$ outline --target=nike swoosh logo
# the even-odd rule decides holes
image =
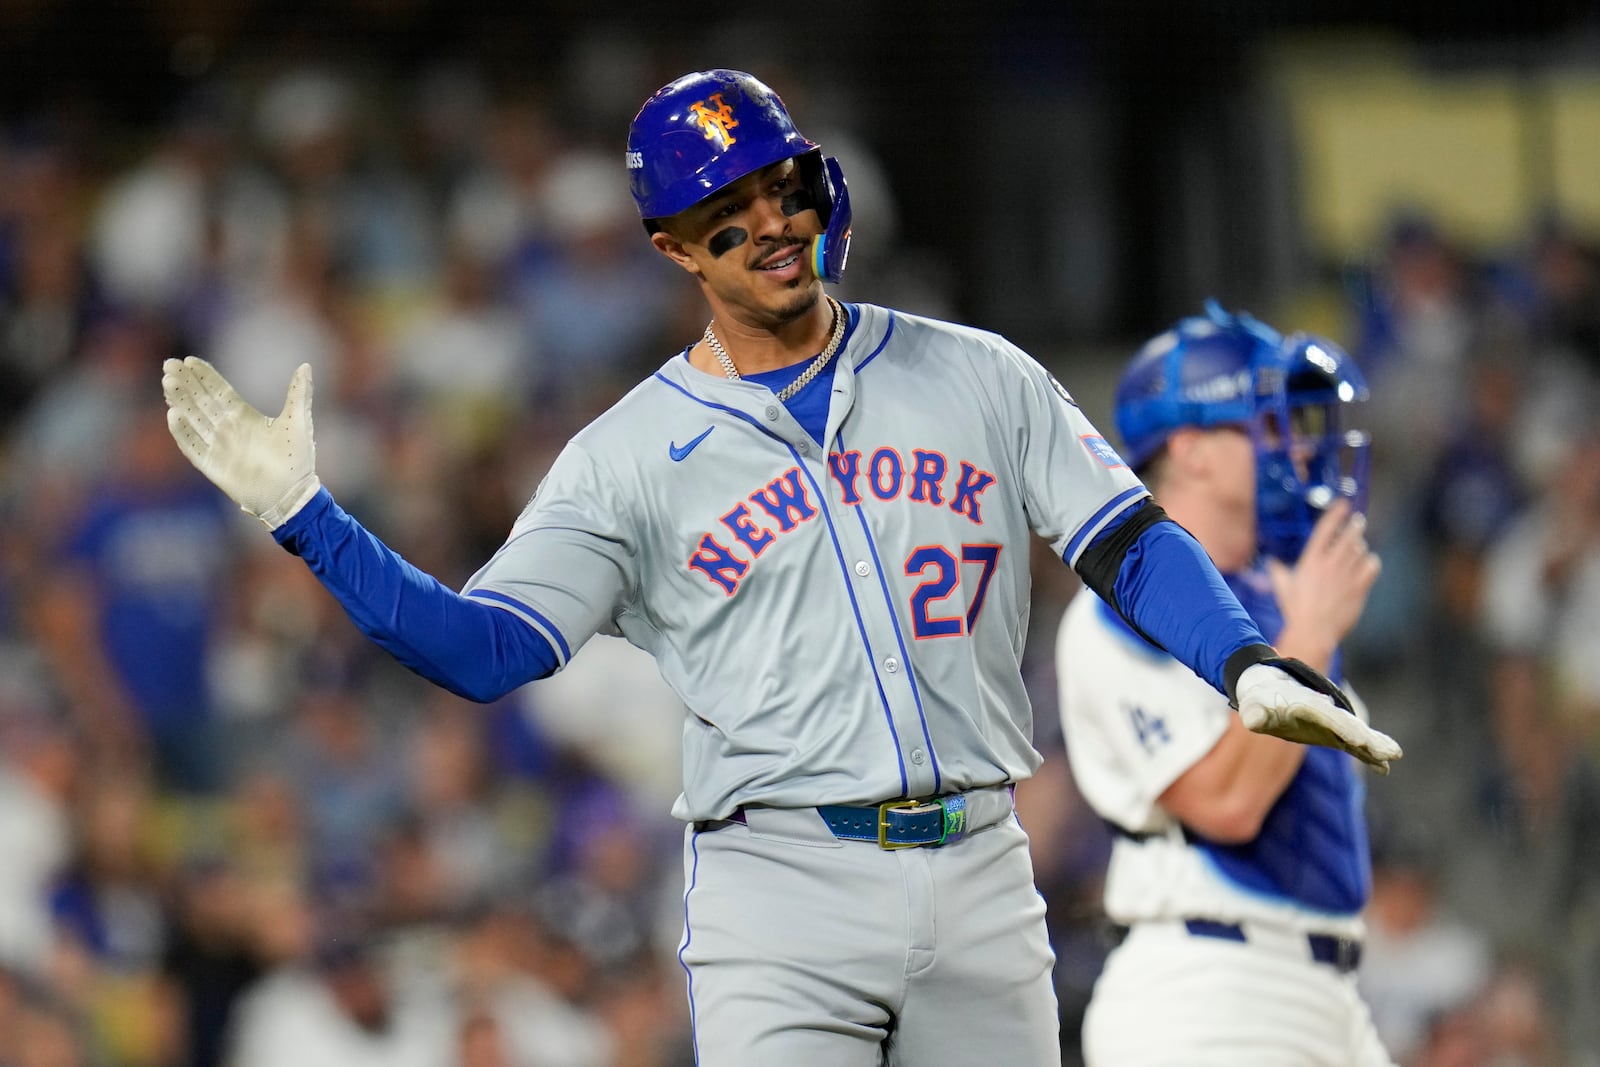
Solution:
[[[669,441],[669,453],[672,460],[676,462],[682,462],[713,430],[714,426],[708,428],[703,432],[681,447]]]

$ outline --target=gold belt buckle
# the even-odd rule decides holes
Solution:
[[[888,812],[893,811],[903,811],[912,814],[921,814],[931,811],[942,811],[943,805],[937,800],[921,800],[899,799],[878,804],[878,842],[882,850],[896,850],[917,847],[925,843],[919,842],[889,842],[888,837]]]

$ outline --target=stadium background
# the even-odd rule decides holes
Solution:
[[[1115,369],[1138,341],[1213,296],[1284,327],[1313,327],[1349,346],[1373,381],[1377,473],[1371,529],[1387,567],[1349,656],[1368,703],[1410,753],[1393,776],[1370,785],[1378,883],[1364,981],[1384,1032],[1406,1067],[1600,1063],[1600,778],[1596,778],[1600,597],[1600,15],[1590,3],[1122,2],[906,5],[824,0],[783,16],[635,5],[338,0],[320,3],[8,1],[0,10],[0,1064],[4,1067],[339,1064],[677,1065],[688,1061],[678,930],[675,707],[647,661],[600,640],[566,673],[485,710],[429,690],[366,645],[295,562],[193,480],[162,425],[155,369],[167,354],[204,354],[267,408],[302,358],[316,365],[323,477],[347,506],[420,566],[457,585],[489,553],[565,436],[702,328],[697,294],[652,260],[626,197],[619,147],[631,113],[653,88],[684,71],[721,64],[755,71],[782,92],[806,133],[842,157],[860,218],[843,296],[957,318],[1007,333],[1051,366],[1102,426]],[[1019,793],[1056,939],[1066,1058],[1106,941],[1092,909],[1108,839],[1075,796],[1055,732],[1051,637],[1075,579],[1041,554],[1028,670],[1047,766]]]

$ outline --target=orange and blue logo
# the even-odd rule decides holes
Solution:
[[[738,121],[734,118],[731,106],[723,102],[721,93],[710,94],[708,100],[699,101],[690,106],[690,111],[705,137],[709,140],[718,142],[720,148],[725,149],[737,141],[729,131],[738,126]]]

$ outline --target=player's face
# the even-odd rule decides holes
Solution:
[[[790,158],[753,173],[733,183],[673,218],[666,232],[654,236],[657,248],[702,280],[708,288],[708,299],[755,323],[778,325],[793,320],[815,306],[820,296],[820,283],[809,267],[809,244],[822,230],[821,219],[801,180],[796,162]]]
[[[1256,447],[1249,432],[1245,427],[1223,426],[1214,429],[1207,435],[1213,488],[1217,501],[1241,522],[1254,522],[1256,491]]]

